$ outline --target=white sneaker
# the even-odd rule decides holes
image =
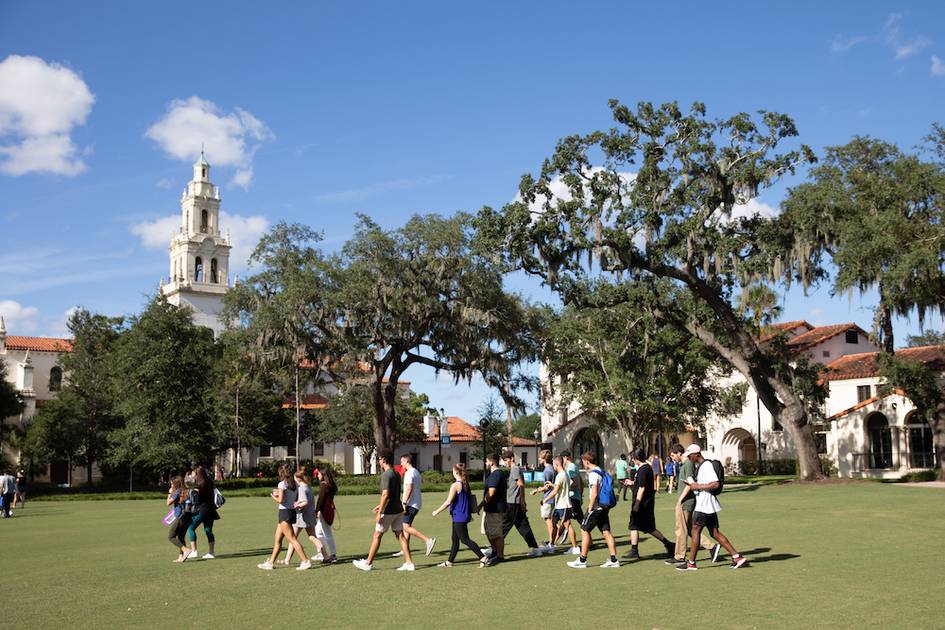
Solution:
[[[528,557],[537,557],[542,555],[542,553],[541,549],[537,548],[533,548],[528,551],[527,556]]]
[[[568,554],[573,555],[580,555],[580,551],[581,551],[579,547],[573,547],[568,550]]]
[[[617,561],[609,560],[601,565],[600,564],[600,568],[619,568],[621,564]]]
[[[548,543],[550,544],[548,544],[541,548],[543,553],[546,554],[551,555],[556,553],[556,549],[555,545]]]
[[[398,567],[397,571],[415,571],[415,565],[412,563],[405,563]]]
[[[310,560],[305,560],[300,563],[296,570],[298,571],[302,571],[310,569],[312,565]]]
[[[310,560],[316,561],[320,561],[324,560],[324,557],[322,553],[316,553],[318,554],[312,556]]]
[[[566,563],[569,567],[578,569],[582,569],[587,568],[587,563],[581,561],[580,558],[577,559],[570,562]]]
[[[196,550],[194,550],[190,552],[187,557],[189,559],[195,559],[199,556],[198,555]]]
[[[273,570],[274,567],[272,563],[268,561],[256,565],[258,566],[256,567],[263,570]]]
[[[490,547],[483,547],[485,548],[480,548],[481,553],[485,556],[490,557],[492,556],[493,552],[492,548]]]
[[[391,557],[402,557],[403,555],[403,551],[398,551],[394,553],[393,553]]]
[[[365,571],[369,571],[373,569],[372,564],[369,564],[366,559],[353,560],[352,564],[358,569]]]
[[[210,553],[208,553],[202,556],[203,561],[204,560],[210,560],[215,559],[215,555]]]
[[[428,556],[432,553],[436,542],[436,538],[429,538],[426,542],[426,551],[425,555]]]

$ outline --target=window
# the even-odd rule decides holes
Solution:
[[[468,453],[465,451],[461,451],[459,455],[460,463],[465,466],[468,464]]]
[[[202,170],[202,177],[205,179],[207,176],[207,171],[206,167],[203,167]]]
[[[572,444],[572,453],[577,461],[583,453],[589,451],[595,453],[599,464],[603,465],[603,448],[601,440],[596,430],[592,428],[584,428],[577,433]]]
[[[822,455],[827,454],[827,434],[823,432],[815,433],[815,440],[817,448],[817,452]]]
[[[524,450],[521,454],[521,466],[523,467],[527,467],[528,465],[528,453]]]
[[[847,330],[845,334],[845,339],[847,344],[858,344],[859,340],[859,334],[857,330]]]
[[[51,392],[61,390],[63,370],[58,366],[54,366],[50,371],[48,389]]]
[[[208,230],[208,214],[207,210],[201,210],[201,218],[200,231],[206,233]]]
[[[202,282],[204,274],[203,273],[203,265],[202,258],[198,256],[195,259],[195,271],[194,278],[195,282]]]
[[[909,421],[908,426],[908,432],[910,456],[910,468],[932,468],[934,464],[934,450],[932,440],[932,432],[928,423],[921,419],[912,417]]]
[[[261,445],[259,448],[259,458],[272,458],[272,445]]]
[[[217,259],[214,257],[211,261],[211,282],[215,284],[219,282],[218,277],[218,270]]]
[[[857,402],[860,403],[872,397],[871,389],[871,385],[861,385],[857,387]]]
[[[286,447],[287,457],[296,457],[297,453],[296,452],[296,447],[294,443]]]
[[[892,446],[891,431],[886,418],[883,414],[877,413],[870,416],[867,422],[867,427],[869,442],[869,457],[870,467],[876,469],[883,469],[892,468]]]
[[[313,456],[324,456],[324,443],[320,442],[314,442],[313,445]]]

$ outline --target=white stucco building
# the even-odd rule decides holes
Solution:
[[[931,429],[901,392],[879,395],[882,382],[875,364],[879,349],[859,326],[849,323],[815,327],[803,320],[774,325],[762,342],[784,335],[789,353],[824,366],[823,377],[828,387],[828,395],[823,408],[823,422],[812,425],[819,452],[830,461],[842,477],[896,478],[906,473],[934,467]],[[741,413],[731,416],[707,416],[702,426],[683,433],[665,436],[664,445],[698,443],[707,451],[707,456],[720,460],[731,471],[754,470],[760,441],[762,460],[796,460],[796,452],[789,434],[779,426],[749,385]],[[633,447],[640,446],[649,452],[656,449],[656,435],[651,435],[647,445],[631,445],[628,437],[620,431],[605,431],[575,403],[563,412],[553,400],[545,400],[542,409],[542,439],[552,443],[556,453],[566,448],[576,452],[595,449],[609,463]],[[945,371],[945,345],[898,350],[897,356],[918,361],[941,376]],[[733,371],[724,381],[730,385],[746,381],[741,374]],[[548,376],[543,365],[540,374],[543,391],[547,391]]]
[[[161,282],[161,290],[171,304],[188,307],[193,311],[193,320],[195,324],[211,328],[216,336],[224,329],[219,317],[223,304],[223,298],[230,286],[229,267],[229,256],[231,248],[229,237],[221,232],[220,219],[220,191],[210,180],[210,166],[202,153],[193,166],[193,176],[181,196],[181,225],[177,234],[173,235],[169,247],[169,279],[167,283]]]

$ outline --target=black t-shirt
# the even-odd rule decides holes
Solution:
[[[403,512],[403,506],[401,502],[401,476],[392,468],[382,473],[380,480],[380,488],[381,492],[387,489],[389,498],[384,510],[383,514],[399,514]]]
[[[638,468],[634,479],[633,492],[633,499],[636,500],[640,488],[643,487],[643,496],[641,502],[642,505],[649,505],[653,503],[655,495],[654,482],[654,473],[652,468],[649,463],[644,463]]]
[[[485,484],[486,497],[490,488],[495,488],[495,494],[491,501],[487,503],[484,509],[486,513],[504,513],[507,509],[506,497],[507,493],[507,480],[501,469],[497,469],[488,475]]]

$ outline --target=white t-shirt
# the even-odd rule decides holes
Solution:
[[[282,502],[278,505],[279,509],[283,509],[291,511],[295,511],[294,504],[297,501],[298,493],[297,489],[290,489],[284,481],[279,481],[278,488],[283,492],[282,497],[283,495]]]
[[[407,498],[406,505],[419,510],[422,504],[421,495],[421,476],[419,472],[415,467],[411,467],[404,475],[404,487],[410,485],[411,489],[410,494]]]
[[[602,475],[594,470],[590,470],[588,473],[588,487],[591,488],[597,486],[597,499],[593,502],[596,504],[599,500],[600,489],[602,481]],[[593,494],[593,490],[589,490],[589,498]],[[596,505],[589,505],[589,508],[594,509]]]
[[[704,491],[696,491],[696,498],[695,511],[703,513],[710,514],[719,512],[722,508],[716,496],[706,490]],[[708,460],[704,460],[698,469],[696,482],[699,484],[707,484],[719,481],[714,469],[713,464]]]
[[[557,493],[554,499],[554,509],[567,509],[570,507],[569,492],[569,482],[567,474],[563,469],[562,471],[557,473],[554,482],[554,484],[557,489]]]

